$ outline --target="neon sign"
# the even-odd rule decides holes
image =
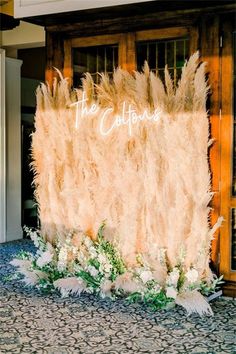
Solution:
[[[130,136],[132,135],[132,126],[142,121],[151,121],[156,122],[159,120],[161,112],[159,109],[155,109],[152,113],[145,109],[140,115],[133,109],[131,104],[128,104],[124,101],[122,105],[122,114],[114,114],[114,108],[108,108],[102,111],[100,115],[100,121],[99,130],[102,136],[106,136],[110,134],[112,130],[121,126],[126,125]],[[86,103],[88,100],[86,97],[85,93],[83,93],[82,99],[76,102],[71,104],[70,106],[76,106],[76,117],[75,128],[78,129],[79,127],[79,120],[87,115],[95,114],[99,114],[100,107],[95,103],[88,107]],[[104,127],[111,121],[109,128]],[[113,119],[110,118],[113,117]]]

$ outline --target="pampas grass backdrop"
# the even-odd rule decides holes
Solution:
[[[145,66],[142,73],[137,72],[133,75],[121,69],[115,70],[112,81],[106,74],[101,74],[100,85],[95,85],[91,76],[87,73],[83,81],[83,90],[70,90],[66,79],[55,81],[52,89],[43,83],[37,90],[37,110],[35,120],[36,129],[32,142],[33,166],[35,173],[36,196],[40,210],[41,229],[45,238],[53,243],[57,237],[64,241],[70,230],[78,231],[82,230],[94,239],[101,222],[106,219],[106,237],[114,240],[128,265],[134,265],[137,253],[141,252],[158,274],[160,281],[166,276],[166,269],[159,257],[160,250],[164,249],[171,268],[183,259],[186,267],[194,266],[201,276],[211,277],[209,266],[209,253],[211,240],[216,227],[220,224],[221,219],[212,231],[209,226],[209,205],[212,195],[210,185],[211,181],[208,162],[209,124],[205,105],[208,88],[205,78],[205,63],[199,65],[198,53],[195,53],[183,67],[182,75],[176,90],[166,67],[164,83]],[[145,109],[151,112],[156,108],[162,110],[160,118],[157,122],[145,120],[133,125],[131,137],[126,125],[112,130],[108,136],[102,136],[99,132],[99,117],[105,108],[113,108],[115,113],[120,111],[124,100],[140,114]],[[81,99],[83,91],[87,95],[88,104],[96,103],[99,107],[97,114],[89,114],[80,119],[78,129],[75,128],[75,106],[70,107],[71,103]]]

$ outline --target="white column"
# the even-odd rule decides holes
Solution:
[[[20,239],[22,238],[21,217],[21,138],[21,103],[20,99],[21,83],[21,69],[22,61],[20,60],[10,58],[6,58],[6,77],[5,81],[6,93],[6,241],[10,241]]]
[[[0,49],[0,243],[5,242],[6,240],[6,140],[5,109],[5,51],[2,49]]]

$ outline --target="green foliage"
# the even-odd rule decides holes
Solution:
[[[127,296],[126,300],[130,303],[138,303],[142,302],[143,297],[141,293],[137,292],[134,292]]]
[[[116,276],[123,274],[126,270],[125,264],[118,252],[110,242],[105,240],[103,234],[103,233],[105,226],[105,222],[103,222],[98,231],[98,241],[97,246],[98,244],[98,250],[106,255],[112,267],[111,273],[110,280],[113,281],[118,277]]]
[[[49,280],[51,279],[39,279],[38,284],[37,282],[37,287],[41,292],[45,294],[49,294],[55,292],[56,290],[53,285],[53,283]]]
[[[168,304],[173,302],[173,299],[167,298],[167,297],[164,290],[163,289],[159,292],[149,291],[145,292],[143,300],[144,304],[150,308],[155,311],[161,309],[166,308],[166,307]]]
[[[137,261],[138,265],[136,269],[128,269],[118,251],[112,243],[104,239],[104,235],[105,221],[98,230],[97,241],[93,241],[85,235],[80,249],[75,250],[69,238],[66,244],[58,243],[53,249],[44,241],[36,231],[31,232],[27,229],[38,250],[35,256],[29,252],[21,251],[17,256],[18,259],[31,261],[28,271],[39,271],[38,276],[38,282],[36,286],[39,290],[46,294],[58,291],[54,286],[54,281],[71,277],[77,277],[85,282],[86,286],[85,292],[100,294],[100,296],[108,296],[114,299],[118,297],[125,297],[131,303],[142,303],[149,308],[155,311],[161,309],[175,306],[175,300],[166,295],[167,288],[172,287],[176,294],[182,291],[187,286],[188,290],[198,290],[204,295],[208,295],[215,292],[223,282],[222,280],[223,276],[216,278],[210,282],[205,281],[199,282],[186,283],[187,274],[180,262],[173,268],[168,268],[168,279],[164,285],[160,286],[156,280],[152,278],[153,274],[151,268],[142,259],[142,255],[137,255]],[[127,272],[132,289],[132,282],[134,282],[136,291],[128,294],[127,287],[122,288],[122,281],[116,289],[116,278]],[[68,261],[67,255],[77,251],[81,257],[79,260],[77,255],[72,261]],[[22,273],[20,267],[16,274]],[[40,272],[44,273],[40,279]],[[145,281],[145,277],[152,280]],[[8,276],[8,280],[14,279]],[[40,262],[37,261],[42,257]]]
[[[90,273],[82,270],[80,272],[76,273],[76,277],[77,276],[85,281],[89,287],[93,288],[95,290],[99,288],[101,282],[101,278],[100,277],[96,278],[92,276],[91,275]]]
[[[127,298],[128,302],[131,303],[142,303],[152,310],[154,311],[166,308],[169,304],[174,303],[173,299],[167,298],[167,297],[164,290],[163,289],[157,292],[151,289],[150,289],[148,290],[147,290],[143,293],[137,292],[130,294]]]
[[[217,291],[224,282],[223,280],[223,276],[222,274],[219,278],[215,278],[212,283],[204,282],[206,281],[201,282],[200,287],[200,291],[202,294],[203,295],[207,296]]]
[[[185,280],[185,275],[182,269],[181,267],[179,277],[177,285],[177,289],[179,290],[183,287]]]
[[[97,270],[99,269],[100,265],[99,261],[97,259],[93,258],[94,259],[89,259],[88,264],[95,267]]]
[[[21,251],[17,254],[15,258],[22,260],[32,260],[33,256],[32,253],[25,251],[21,250],[23,251]]]

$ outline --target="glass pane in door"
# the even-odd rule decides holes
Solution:
[[[92,76],[95,82],[98,83],[99,81],[99,73],[104,72],[110,75],[112,74],[114,69],[118,66],[118,45],[109,45],[107,46],[99,46],[75,48],[73,50],[73,73],[74,71],[73,82],[74,86],[77,87],[81,86],[82,81],[81,80],[86,72],[89,72]]]
[[[172,39],[156,41],[142,42],[138,42],[136,47],[137,55],[137,69],[141,71],[145,61],[147,61],[151,70],[159,75],[163,80],[164,74],[164,68],[167,63],[171,75],[175,83],[176,84],[181,74],[181,70],[188,56],[189,48],[189,42],[188,38],[180,38],[176,39]]]

